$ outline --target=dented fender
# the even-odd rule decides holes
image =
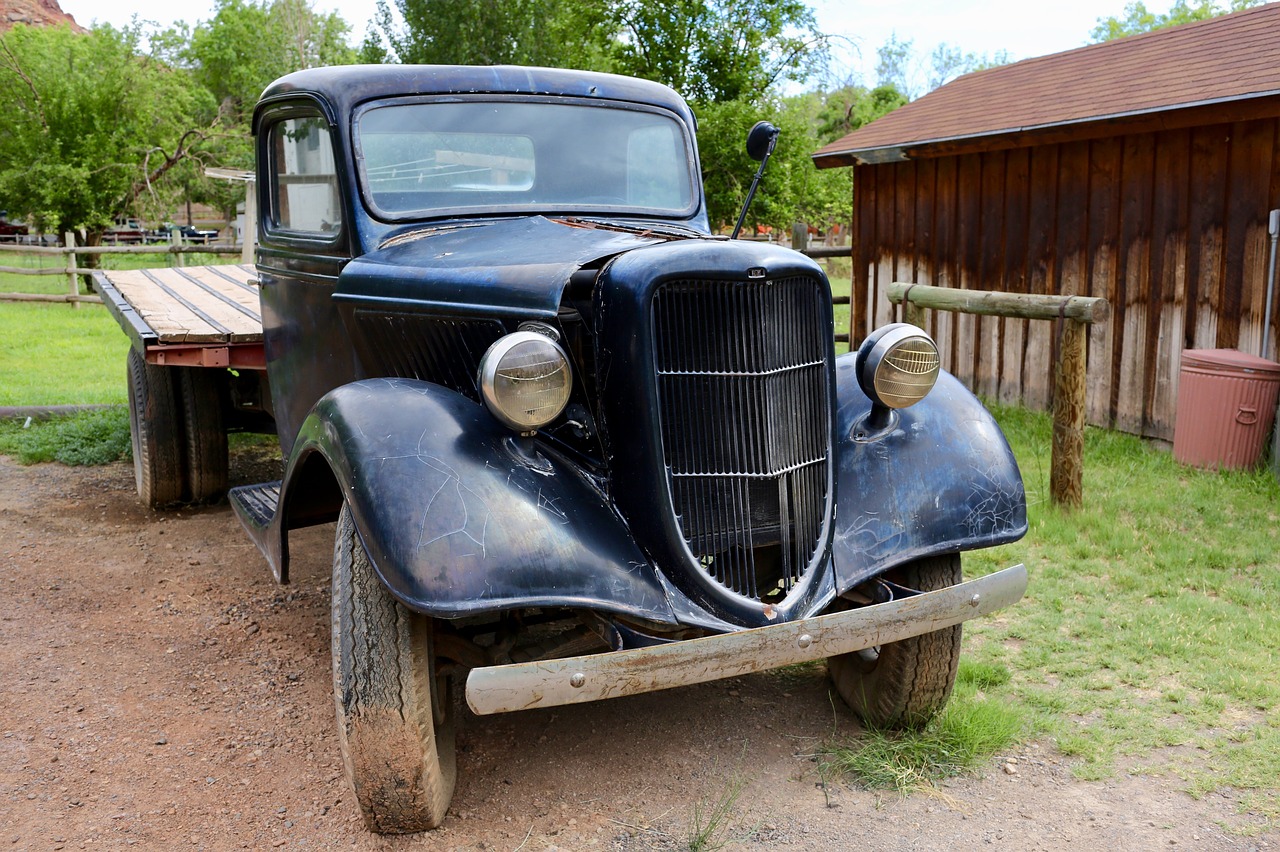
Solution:
[[[513,435],[476,402],[439,385],[407,379],[370,379],[343,385],[322,397],[303,424],[294,448],[292,470],[309,454],[322,453],[335,476],[373,566],[393,595],[413,610],[444,617],[530,606],[586,607],[666,622],[676,621],[654,567],[637,548],[623,522],[600,491],[575,466],[532,440]]]
[[[926,556],[991,546],[1017,540],[1027,532],[1024,485],[1016,461],[998,425],[979,400],[949,373],[942,372],[934,389],[918,404],[894,412],[889,427],[872,433],[865,423],[872,404],[858,385],[854,371],[854,355],[837,358],[836,509],[831,547],[838,588],[841,592],[891,567]]]

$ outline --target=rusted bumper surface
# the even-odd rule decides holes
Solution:
[[[468,704],[476,714],[488,714],[593,701],[727,678],[865,649],[945,628],[1010,605],[1022,598],[1028,580],[1024,566],[1017,566],[948,588],[882,604],[792,622],[646,648],[552,660],[473,669],[467,678],[466,693]]]

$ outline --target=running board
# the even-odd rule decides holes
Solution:
[[[277,519],[282,481],[275,481],[233,488],[228,493],[228,498],[235,513],[258,549],[270,564],[276,580],[282,583],[287,583],[287,561]]]

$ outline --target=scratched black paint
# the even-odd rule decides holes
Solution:
[[[807,258],[781,247],[711,238],[702,201],[686,219],[573,220],[554,210],[538,215],[404,222],[379,221],[364,205],[354,166],[359,156],[348,117],[360,106],[378,98],[565,97],[596,99],[604,110],[647,104],[678,115],[692,137],[693,117],[682,101],[664,87],[624,78],[540,69],[387,66],[319,69],[292,74],[268,88],[254,120],[260,139],[276,120],[302,115],[323,116],[331,130],[343,222],[333,233],[308,236],[274,230],[264,215],[258,255],[269,378],[287,469],[278,512],[267,522],[245,521],[280,578],[287,578],[287,529],[325,519],[345,500],[376,570],[396,597],[416,610],[446,618],[532,607],[563,607],[719,631],[804,617],[823,611],[837,594],[897,564],[927,554],[988,546],[1019,538],[1027,529],[1021,479],[1006,443],[982,405],[947,375],[924,402],[896,414],[892,427],[871,441],[855,438],[871,406],[853,378],[851,356],[834,358],[829,325],[824,333],[834,409],[822,427],[832,435],[826,524],[804,581],[777,606],[746,606],[693,572],[654,444],[662,439],[653,414],[649,300],[655,287],[668,279],[729,281],[809,275],[826,285],[822,270]],[[391,376],[358,358],[350,331],[356,310],[493,320],[510,332],[522,320],[539,319],[591,336],[575,353],[580,422],[554,424],[534,439],[512,435],[473,398],[412,375]],[[259,202],[269,214],[273,201],[266,173],[259,178]]]

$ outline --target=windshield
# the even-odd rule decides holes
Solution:
[[[402,104],[370,108],[358,117],[356,142],[366,197],[378,214],[392,220],[447,213],[520,211],[555,212],[618,212],[684,216],[695,212],[690,146],[680,121],[666,113],[604,106],[508,100],[500,101]]]

